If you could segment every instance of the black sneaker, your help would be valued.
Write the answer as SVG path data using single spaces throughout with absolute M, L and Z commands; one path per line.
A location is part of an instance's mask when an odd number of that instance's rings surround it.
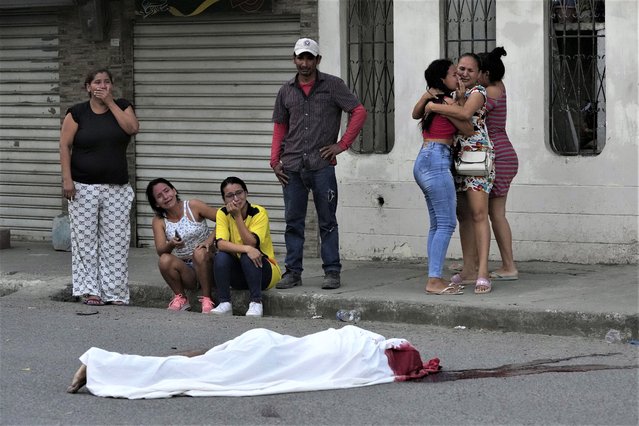
M 296 286 L 301 286 L 302 284 L 301 274 L 293 271 L 288 271 L 284 273 L 282 278 L 276 285 L 276 289 L 288 289 L 292 288 Z
M 340 272 L 338 271 L 329 271 L 325 273 L 325 274 L 323 282 L 322 289 L 335 289 L 339 288 L 341 284 L 340 281 Z

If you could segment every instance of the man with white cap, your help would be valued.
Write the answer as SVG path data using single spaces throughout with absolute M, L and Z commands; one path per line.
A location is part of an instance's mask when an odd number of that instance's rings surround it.
M 336 156 L 347 149 L 354 141 L 366 120 L 367 112 L 357 98 L 339 77 L 320 72 L 317 68 L 321 60 L 318 42 L 309 38 L 301 38 L 295 43 L 293 61 L 297 69 L 297 74 L 279 89 L 273 113 L 274 130 L 270 164 L 283 187 L 286 226 L 285 237 L 287 251 L 285 261 L 286 271 L 276 288 L 281 289 L 291 288 L 302 284 L 304 232 L 309 190 L 313 192 L 313 198 L 317 213 L 320 230 L 321 251 L 324 273 L 323 289 L 335 289 L 341 286 L 340 274 L 341 270 L 338 229 L 336 215 L 338 192 L 335 174 Z M 342 137 L 338 140 L 342 111 L 350 114 L 348 125 Z

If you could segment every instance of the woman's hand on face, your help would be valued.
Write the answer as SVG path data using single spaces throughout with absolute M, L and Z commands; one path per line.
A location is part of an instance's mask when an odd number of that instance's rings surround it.
M 456 91 L 456 97 L 458 101 L 459 101 L 465 97 L 466 89 L 464 82 L 460 79 L 458 79 L 458 85 Z
M 93 92 L 93 96 L 97 99 L 102 101 L 104 104 L 109 105 L 114 102 L 114 101 L 110 88 L 104 89 L 98 88 Z
M 241 210 L 240 209 L 236 203 L 235 200 L 233 200 L 226 204 L 226 208 L 228 213 L 232 215 L 232 217 L 236 218 L 241 214 Z
M 261 268 L 262 266 L 262 254 L 257 248 L 253 247 L 249 247 L 246 254 L 253 263 L 257 268 Z

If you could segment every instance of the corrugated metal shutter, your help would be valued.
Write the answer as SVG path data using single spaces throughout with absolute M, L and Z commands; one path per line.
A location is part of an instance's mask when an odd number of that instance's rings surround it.
M 52 219 L 62 211 L 59 157 L 60 114 L 58 60 L 58 27 L 55 15 L 7 15 L 0 16 L 0 226 L 11 229 L 13 238 L 36 240 L 50 240 Z
M 211 20 L 188 20 L 178 19 L 143 22 L 135 26 L 135 106 L 142 130 L 136 137 L 136 160 L 139 246 L 152 245 L 151 212 L 144 193 L 146 185 L 152 178 L 163 177 L 171 180 L 184 198 L 198 198 L 218 207 L 222 202 L 218 186 L 225 177 L 234 175 L 246 180 L 251 201 L 264 206 L 269 212 L 276 251 L 283 252 L 284 212 L 281 188 L 269 166 L 270 148 L 272 133 L 272 108 L 279 87 L 294 74 L 292 47 L 299 36 L 299 17 L 246 17 Z

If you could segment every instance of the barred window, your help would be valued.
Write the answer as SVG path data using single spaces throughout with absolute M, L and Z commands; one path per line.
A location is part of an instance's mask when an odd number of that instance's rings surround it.
M 496 22 L 495 0 L 447 0 L 443 1 L 444 9 L 443 30 L 444 48 L 443 57 L 456 61 L 460 55 L 468 52 L 477 53 L 488 52 L 495 48 L 496 32 L 495 26 Z
M 550 24 L 549 26 L 550 58 L 550 140 L 552 149 L 557 153 L 563 155 L 596 155 L 602 152 L 605 142 L 606 101 L 605 96 L 605 12 L 603 0 L 548 0 Z
M 394 82 L 393 59 L 393 0 L 349 0 L 347 20 L 347 59 L 348 85 L 355 93 L 368 112 L 368 117 L 360 135 L 350 148 L 360 153 L 387 153 L 392 150 L 394 143 Z

